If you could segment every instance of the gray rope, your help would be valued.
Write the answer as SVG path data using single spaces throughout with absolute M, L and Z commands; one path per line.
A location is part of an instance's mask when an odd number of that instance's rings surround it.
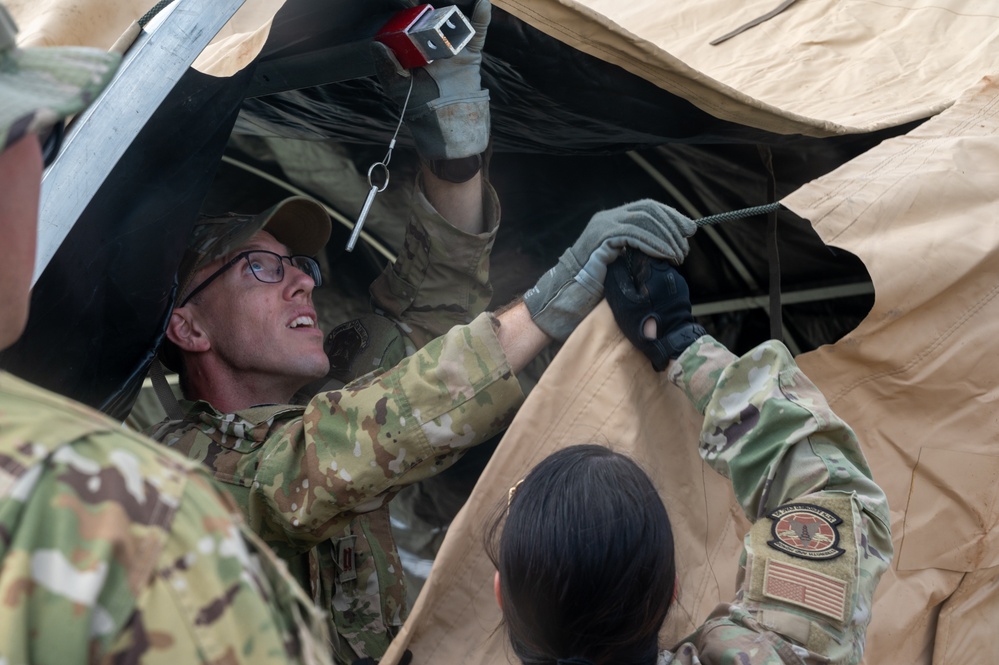
M 160 0 L 159 2 L 137 21 L 137 22 L 140 27 L 144 27 L 149 22 L 164 8 L 173 2 L 175 0 Z
M 783 206 L 778 202 L 757 206 L 705 216 L 695 220 L 695 224 L 700 227 L 752 216 L 766 214 L 779 210 Z

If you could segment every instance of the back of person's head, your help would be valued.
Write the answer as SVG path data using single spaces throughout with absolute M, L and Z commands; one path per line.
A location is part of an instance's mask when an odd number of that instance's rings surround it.
M 523 663 L 534 665 L 563 661 L 623 665 L 655 664 L 658 653 L 658 635 L 672 602 L 676 577 L 672 533 L 667 512 L 651 480 L 637 464 L 625 456 L 598 445 L 578 445 L 560 450 L 539 463 L 511 492 L 509 506 L 488 531 L 487 549 L 499 573 L 499 596 L 512 648 Z

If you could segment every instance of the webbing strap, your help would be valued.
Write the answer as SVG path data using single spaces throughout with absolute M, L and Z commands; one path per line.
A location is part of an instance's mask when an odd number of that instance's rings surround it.
M 778 228 L 777 207 L 768 212 L 767 239 L 767 247 L 769 270 L 769 299 L 770 335 L 773 340 L 783 341 L 783 330 L 781 292 L 781 276 L 778 239 Z M 767 198 L 772 203 L 777 202 L 777 187 L 772 154 L 769 146 L 758 146 L 767 174 Z
M 768 218 L 768 258 L 770 270 L 769 275 L 769 301 L 771 338 L 778 341 L 784 342 L 783 333 L 782 304 L 781 295 L 781 275 L 778 242 L 778 222 L 776 212 L 772 212 Z
M 172 420 L 183 420 L 184 415 L 179 402 L 173 392 L 166 379 L 163 367 L 158 358 L 154 358 L 150 367 L 149 374 L 154 390 L 162 406 L 168 417 Z

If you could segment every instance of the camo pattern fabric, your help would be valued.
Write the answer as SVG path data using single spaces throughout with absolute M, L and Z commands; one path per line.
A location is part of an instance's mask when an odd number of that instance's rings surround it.
M 0 372 L 0 664 L 125 662 L 136 663 L 330 663 L 324 624 L 319 613 L 270 550 L 245 527 L 231 500 L 220 495 L 202 469 L 77 403 Z
M 667 368 L 668 379 L 684 390 L 691 402 L 705 417 L 698 448 L 702 457 L 714 470 L 731 479 L 736 498 L 753 525 L 746 537 L 735 601 L 720 605 L 697 631 L 660 657 L 660 664 L 738 663 L 742 665 L 860 663 L 875 589 L 893 554 L 886 496 L 874 482 L 854 431 L 834 413 L 821 393 L 800 371 L 784 345 L 768 341 L 738 359 L 710 336 L 703 336 Z
M 15 47 L 17 28 L 8 10 L 0 3 L 0 153 L 30 133 L 38 133 L 51 127 L 63 119 L 81 111 L 91 103 L 110 81 L 120 62 L 120 55 L 84 47 L 51 47 L 20 49 Z
M 499 226 L 500 206 L 496 192 L 488 182 L 483 181 L 483 212 L 486 229 L 482 234 L 467 233 L 451 225 L 433 207 L 424 195 L 421 175 L 417 179 L 413 194 L 409 223 L 397 260 L 386 267 L 370 288 L 372 314 L 340 324 L 326 338 L 326 351 L 332 364 L 328 376 L 304 387 L 296 397 L 296 403 L 306 403 L 313 395 L 329 386 L 337 387 L 373 371 L 386 370 L 453 327 L 467 324 L 487 309 L 492 297 L 492 288 L 489 282 L 489 259 Z
M 483 179 L 483 211 L 487 230 L 484 234 L 473 235 L 458 229 L 448 223 L 437 213 L 423 194 L 419 178 L 414 193 L 413 214 L 397 261 L 382 272 L 369 289 L 375 312 L 397 322 L 406 342 L 406 354 L 411 355 L 418 349 L 454 326 L 466 324 L 486 310 L 492 297 L 492 288 L 489 282 L 489 258 L 499 225 L 500 205 L 497 194 L 491 185 Z
M 380 586 L 402 588 L 402 571 L 393 545 L 384 549 L 371 543 L 371 529 L 366 533 L 368 561 L 359 535 L 382 515 L 389 499 L 402 487 L 438 473 L 455 462 L 464 450 L 486 440 L 507 427 L 524 398 L 518 381 L 512 373 L 495 332 L 497 321 L 484 313 L 465 326 L 456 327 L 385 372 L 368 374 L 340 389 L 318 394 L 305 406 L 284 405 L 252 408 L 233 414 L 221 414 L 204 402 L 184 403 L 188 415 L 182 422 L 168 422 L 154 429 L 154 437 L 208 466 L 217 480 L 226 483 L 252 528 L 286 560 L 317 601 L 330 608 L 336 661 L 348 663 L 358 657 L 379 657 L 391 636 L 386 626 L 402 624 L 404 598 L 394 598 L 395 610 L 378 602 Z M 383 585 L 382 574 L 395 578 Z

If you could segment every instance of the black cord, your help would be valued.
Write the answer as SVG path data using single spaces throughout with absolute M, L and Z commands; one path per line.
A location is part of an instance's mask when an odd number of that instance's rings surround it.
M 140 18 L 137 22 L 140 27 L 144 27 L 164 8 L 173 2 L 175 0 L 161 0 L 156 5 Z

